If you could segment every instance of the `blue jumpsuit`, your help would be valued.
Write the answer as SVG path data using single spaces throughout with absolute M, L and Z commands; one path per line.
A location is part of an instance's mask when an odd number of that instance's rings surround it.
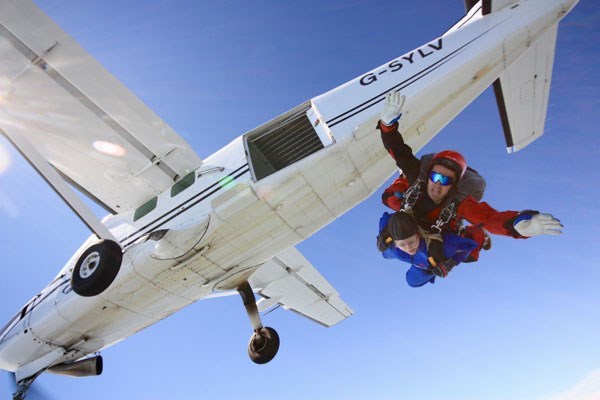
M 413 256 L 407 253 L 394 246 L 388 248 L 382 252 L 383 257 L 387 259 L 397 259 L 412 264 L 406 274 L 406 279 L 409 286 L 414 287 L 419 287 L 424 285 L 429 282 L 434 283 L 436 278 L 429 270 L 430 265 L 428 258 L 427 243 L 422 237 L 417 251 Z M 457 262 L 461 262 L 467 259 L 472 250 L 477 249 L 477 242 L 451 233 L 443 232 L 442 235 L 444 255 L 449 258 L 451 258 Z M 379 233 L 385 228 L 391 215 L 386 211 L 380 219 L 379 228 Z

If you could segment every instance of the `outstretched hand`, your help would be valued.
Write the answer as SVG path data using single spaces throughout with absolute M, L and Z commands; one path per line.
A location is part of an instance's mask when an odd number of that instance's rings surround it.
M 529 212 L 525 213 L 518 217 L 517 221 L 514 226 L 515 230 L 522 236 L 528 237 L 546 234 L 551 235 L 561 235 L 563 226 L 558 219 L 549 214 L 534 213 Z
M 401 110 L 404 104 L 406 97 L 402 95 L 396 91 L 392 91 L 387 93 L 383 110 L 382 111 L 380 117 L 381 122 L 386 126 L 390 126 L 397 122 L 402 116 Z
M 446 256 L 444 252 L 443 245 L 442 241 L 432 240 L 428 247 L 428 260 L 430 264 L 429 271 L 433 274 L 444 279 L 448 274 L 458 263 L 453 259 Z

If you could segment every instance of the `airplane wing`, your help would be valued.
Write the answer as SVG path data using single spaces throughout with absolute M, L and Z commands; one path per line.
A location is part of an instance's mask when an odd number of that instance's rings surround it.
M 112 213 L 127 211 L 137 207 L 201 165 L 201 160 L 186 142 L 96 61 L 29 0 L 0 0 L 0 132 L 9 137 L 22 137 L 70 183 Z
M 293 247 L 281 253 L 267 262 L 250 277 L 249 281 L 251 285 L 264 298 L 256 302 L 261 312 L 276 304 L 296 312 L 325 326 L 331 326 L 345 319 L 353 313 L 349 306 L 342 301 L 338 293 L 298 250 Z

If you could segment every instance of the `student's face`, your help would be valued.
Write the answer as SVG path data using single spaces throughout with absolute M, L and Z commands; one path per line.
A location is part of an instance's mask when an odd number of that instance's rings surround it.
M 401 250 L 413 256 L 417 251 L 420 243 L 420 238 L 418 234 L 416 234 L 408 238 L 400 240 L 394 240 L 395 246 Z
M 428 178 L 427 188 L 427 192 L 429 196 L 435 204 L 440 204 L 444 199 L 447 195 L 453 185 L 442 186 L 440 182 L 434 183 Z M 455 172 L 441 165 L 434 165 L 431 171 L 437 172 L 443 175 L 450 177 L 455 181 L 456 180 L 456 176 Z

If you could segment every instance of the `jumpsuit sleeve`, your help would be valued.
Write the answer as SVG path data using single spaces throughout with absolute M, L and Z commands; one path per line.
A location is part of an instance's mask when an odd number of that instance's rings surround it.
M 444 252 L 445 256 L 454 260 L 457 264 L 463 262 L 469 257 L 470 253 L 478 247 L 477 242 L 468 238 L 452 234 L 446 233 L 443 236 Z
M 514 220 L 520 213 L 516 211 L 505 211 L 501 212 L 494 209 L 485 202 L 479 202 L 471 196 L 467 196 L 461 203 L 458 209 L 458 216 L 465 219 L 474 225 L 480 226 L 489 232 L 493 234 L 508 236 L 515 238 L 525 238 L 516 231 L 513 226 Z
M 377 127 L 380 131 L 383 144 L 385 148 L 394 159 L 397 165 L 407 177 L 409 183 L 414 182 L 418 177 L 420 170 L 420 160 L 416 158 L 410 146 L 406 145 L 398 129 L 398 122 L 389 127 L 379 122 Z
M 403 206 L 403 193 L 407 190 L 409 186 L 407 178 L 403 175 L 402 175 L 394 181 L 388 188 L 386 188 L 382 194 L 382 200 L 383 204 L 392 209 L 396 211 L 400 211 Z
M 388 259 L 393 259 L 398 258 L 391 247 L 382 252 L 382 254 L 383 258 Z

